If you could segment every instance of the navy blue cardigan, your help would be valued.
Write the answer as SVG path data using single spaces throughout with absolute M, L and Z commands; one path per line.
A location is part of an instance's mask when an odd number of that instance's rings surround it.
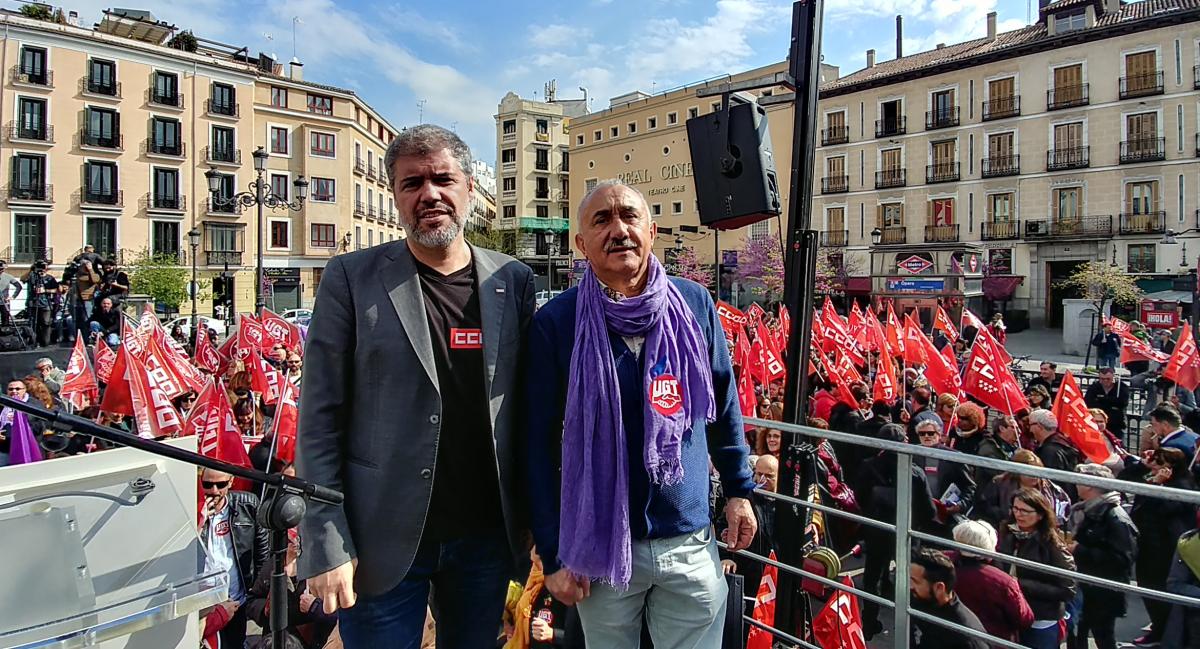
M 685 479 L 679 484 L 667 487 L 650 483 L 643 456 L 645 394 L 643 387 L 643 366 L 619 335 L 609 332 L 618 377 L 630 472 L 629 498 L 631 536 L 635 539 L 665 538 L 694 532 L 709 524 L 709 457 L 720 474 L 725 497 L 747 497 L 754 489 L 730 356 L 713 301 L 707 290 L 694 282 L 671 277 L 702 329 L 711 361 L 717 418 L 711 425 L 698 418 L 684 438 L 680 452 Z M 558 557 L 560 502 L 561 443 L 570 363 L 575 337 L 577 290 L 572 287 L 545 305 L 535 315 L 528 332 L 522 412 L 525 441 L 525 479 L 529 494 L 532 533 L 547 575 L 560 569 Z

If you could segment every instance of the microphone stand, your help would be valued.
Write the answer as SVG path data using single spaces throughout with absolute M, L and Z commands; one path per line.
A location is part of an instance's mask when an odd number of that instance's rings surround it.
M 288 610 L 288 579 L 285 572 L 288 530 L 296 526 L 305 515 L 308 499 L 339 506 L 343 501 L 343 493 L 301 479 L 232 464 L 109 427 L 102 426 L 90 420 L 68 413 L 48 410 L 31 402 L 25 402 L 0 394 L 0 405 L 48 421 L 53 428 L 62 432 L 75 431 L 159 456 L 218 471 L 265 485 L 264 497 L 258 509 L 258 524 L 270 530 L 270 552 L 273 557 L 269 599 L 270 605 L 269 624 L 273 647 L 285 648 Z

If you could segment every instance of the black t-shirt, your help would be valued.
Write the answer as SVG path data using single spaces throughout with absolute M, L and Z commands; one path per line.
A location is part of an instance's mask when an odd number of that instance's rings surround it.
M 503 526 L 503 518 L 500 506 L 498 466 L 495 454 L 486 388 L 480 305 L 473 263 L 447 277 L 418 262 L 417 267 L 429 324 L 442 407 L 432 499 L 426 521 L 425 538 L 436 540 L 452 539 Z
M 117 288 L 111 284 L 118 284 L 125 287 L 130 287 L 130 282 L 129 277 L 124 271 L 116 270 L 117 271 L 103 273 L 101 290 L 97 292 L 96 298 L 97 302 L 105 297 L 111 297 L 115 299 L 121 298 L 128 292 L 128 288 L 124 289 Z

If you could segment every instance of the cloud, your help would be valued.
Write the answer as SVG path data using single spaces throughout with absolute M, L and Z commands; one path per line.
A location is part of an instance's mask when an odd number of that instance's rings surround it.
M 673 75 L 693 73 L 731 72 L 737 70 L 741 63 L 756 51 L 749 41 L 753 34 L 767 31 L 773 19 L 788 15 L 786 7 L 770 4 L 761 0 L 719 0 L 716 4 L 716 13 L 699 23 L 685 24 L 676 18 L 658 19 L 647 22 L 635 48 L 631 47 L 626 66 L 632 70 L 640 70 L 647 79 L 679 78 Z
M 563 24 L 555 24 L 543 25 L 535 23 L 529 27 L 529 40 L 535 48 L 545 50 L 561 48 L 567 48 L 574 44 L 586 42 L 591 39 L 591 32 L 584 28 Z

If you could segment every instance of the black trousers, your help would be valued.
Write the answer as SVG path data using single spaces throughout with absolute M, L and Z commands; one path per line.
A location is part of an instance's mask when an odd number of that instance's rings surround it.
M 49 346 L 53 314 L 49 308 L 40 308 L 34 307 L 33 312 L 34 316 L 33 321 L 37 345 L 41 347 Z
M 1088 638 L 1089 634 L 1095 639 L 1098 649 L 1116 649 L 1115 630 L 1116 616 L 1089 616 L 1086 611 L 1086 601 L 1084 601 L 1085 609 L 1076 628 L 1074 647 L 1084 649 L 1088 647 Z

